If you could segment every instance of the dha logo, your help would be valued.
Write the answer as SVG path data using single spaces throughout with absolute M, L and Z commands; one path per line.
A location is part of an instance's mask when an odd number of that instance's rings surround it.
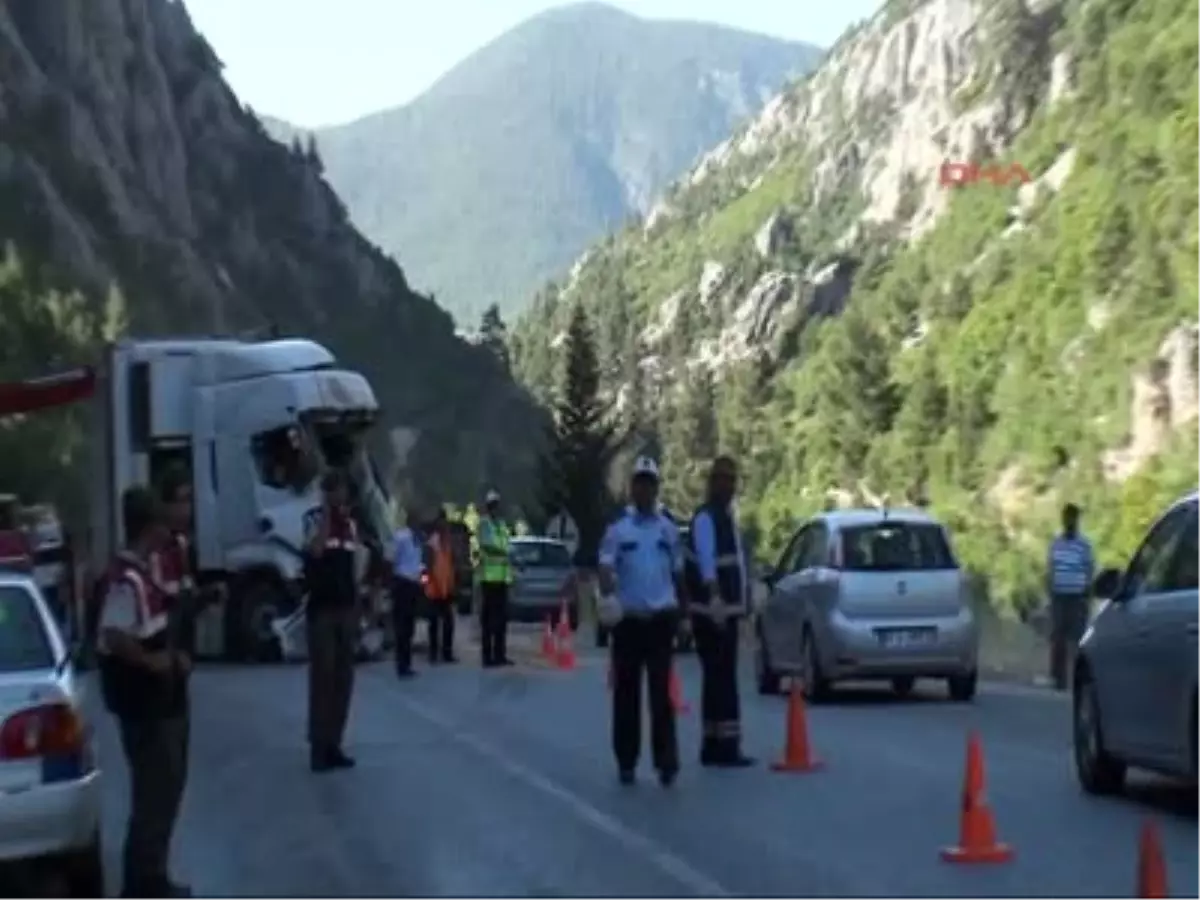
M 1027 170 L 1019 163 L 999 164 L 980 164 L 968 162 L 944 161 L 939 168 L 939 186 L 943 188 L 958 188 L 983 183 L 1000 188 L 1031 183 L 1032 179 Z

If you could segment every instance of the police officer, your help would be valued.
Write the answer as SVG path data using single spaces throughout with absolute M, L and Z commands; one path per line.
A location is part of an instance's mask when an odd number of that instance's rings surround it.
M 660 474 L 655 460 L 642 456 L 635 461 L 630 486 L 631 504 L 620 518 L 608 527 L 600 547 L 601 616 L 612 629 L 612 743 L 622 784 L 633 784 L 640 750 L 642 672 L 646 672 L 650 709 L 652 759 L 664 787 L 673 784 L 679 768 L 674 709 L 670 695 L 670 677 L 674 639 L 682 621 L 680 579 L 683 564 L 678 529 L 656 506 Z
M 413 637 L 415 621 L 421 598 L 422 553 L 417 530 L 419 517 L 415 510 L 410 509 L 406 514 L 406 526 L 397 531 L 393 540 L 391 593 L 396 674 L 400 679 L 411 678 L 416 674 L 412 666 Z
M 168 870 L 170 842 L 181 802 L 186 770 L 187 707 L 186 676 L 191 666 L 187 655 L 170 645 L 168 626 L 168 599 L 149 571 L 149 557 L 166 537 L 165 521 L 157 498 L 145 488 L 133 487 L 122 496 L 122 515 L 127 547 L 116 556 L 100 584 L 97 645 L 101 688 L 107 706 L 117 719 L 121 741 L 130 773 L 130 810 L 124 848 L 122 897 L 188 897 L 190 889 L 169 879 Z
M 358 587 L 356 573 L 358 532 L 350 511 L 347 485 L 343 474 L 333 469 L 322 478 L 323 504 L 306 517 L 306 577 L 309 595 L 306 613 L 309 645 L 309 724 L 310 766 L 314 772 L 353 767 L 356 762 L 342 750 L 342 739 L 348 715 L 354 677 L 354 659 L 359 630 Z
M 723 455 L 712 462 L 708 481 L 707 500 L 694 514 L 690 527 L 687 571 L 687 585 L 695 642 L 702 668 L 702 744 L 700 757 L 701 765 L 723 767 L 746 767 L 754 762 L 741 752 L 740 712 L 737 680 L 738 672 L 739 619 L 746 611 L 748 582 L 740 533 L 733 508 L 733 501 L 737 486 L 737 467 L 732 458 Z
M 479 521 L 477 542 L 480 554 L 481 632 L 481 654 L 483 667 L 512 666 L 513 662 L 507 657 L 508 590 L 511 573 L 509 554 L 510 534 L 507 524 L 501 516 L 499 492 L 490 489 L 485 498 L 485 514 Z

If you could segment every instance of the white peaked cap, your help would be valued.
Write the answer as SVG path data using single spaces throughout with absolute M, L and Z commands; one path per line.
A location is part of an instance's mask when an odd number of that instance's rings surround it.
M 646 456 L 639 456 L 634 463 L 632 471 L 632 477 L 636 477 L 642 475 L 648 475 L 653 476 L 657 480 L 660 476 L 659 468 L 657 463 L 653 458 Z
M 485 502 L 488 503 L 498 502 L 501 498 L 499 492 L 494 489 L 489 489 L 485 496 Z

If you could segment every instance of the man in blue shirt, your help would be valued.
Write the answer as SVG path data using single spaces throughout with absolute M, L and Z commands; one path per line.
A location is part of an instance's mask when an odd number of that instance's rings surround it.
M 393 541 L 392 570 L 392 608 L 396 673 L 399 678 L 411 678 L 415 673 L 412 667 L 412 649 L 416 615 L 420 603 L 422 591 L 421 581 L 423 558 L 421 542 L 416 532 L 419 520 L 414 510 L 408 510 L 406 517 L 406 526 L 395 533 Z
M 659 484 L 658 466 L 652 458 L 642 456 L 635 461 L 630 488 L 631 506 L 608 528 L 602 540 L 599 557 L 601 585 L 605 615 L 612 620 L 612 742 L 622 784 L 633 784 L 641 745 L 641 682 L 645 670 L 650 704 L 652 759 L 663 787 L 672 785 L 679 769 L 674 710 L 670 695 L 670 678 L 675 634 L 680 625 L 682 556 L 677 527 L 658 510 L 657 499 Z
M 1074 652 L 1086 628 L 1089 612 L 1089 600 L 1094 571 L 1094 558 L 1091 544 L 1079 531 L 1080 508 L 1074 504 L 1067 504 L 1062 511 L 1063 532 L 1051 542 L 1047 562 L 1047 592 L 1050 598 L 1051 626 L 1051 644 L 1050 675 L 1057 689 L 1065 690 L 1068 684 L 1068 674 L 1073 667 Z
M 687 580 L 696 646 L 703 672 L 701 706 L 703 735 L 700 756 L 701 765 L 734 768 L 750 766 L 754 761 L 742 753 L 738 683 L 739 620 L 746 611 L 749 583 L 739 527 L 734 513 L 733 502 L 738 482 L 736 462 L 730 457 L 722 456 L 714 460 L 710 469 L 706 501 L 695 513 L 690 526 Z

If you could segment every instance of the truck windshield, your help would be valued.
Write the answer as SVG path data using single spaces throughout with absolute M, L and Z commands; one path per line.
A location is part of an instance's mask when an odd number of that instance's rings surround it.
M 255 436 L 252 441 L 254 456 L 260 479 L 265 484 L 276 489 L 302 492 L 312 483 L 320 469 L 319 461 L 310 438 L 303 428 L 289 425 L 262 432 Z

